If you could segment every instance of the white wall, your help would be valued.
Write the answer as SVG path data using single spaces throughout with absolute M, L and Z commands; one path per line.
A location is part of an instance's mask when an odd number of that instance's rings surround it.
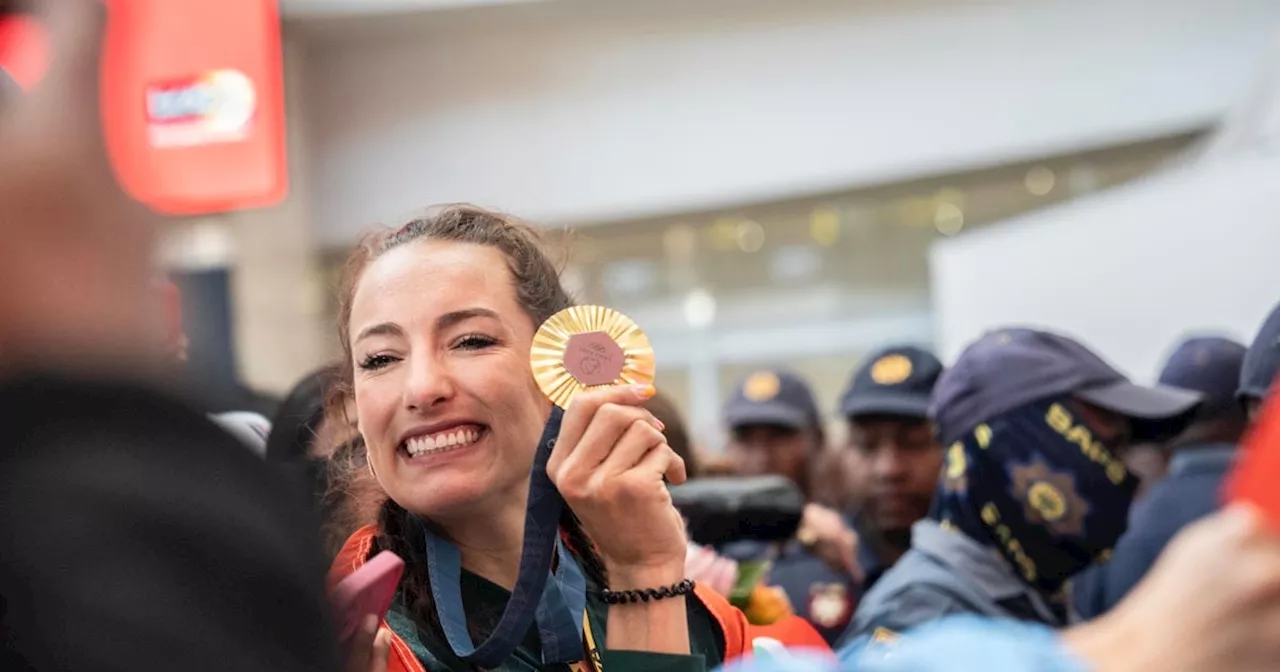
M 1276 185 L 1280 183 L 1280 156 L 1245 156 L 1153 178 L 1142 183 L 936 244 L 930 256 L 939 354 L 951 361 L 967 343 L 992 326 L 1017 323 L 1047 326 L 1075 335 L 1131 375 L 1152 379 L 1173 341 L 1187 330 L 1223 330 L 1247 343 L 1271 307 L 1280 301 L 1280 266 L 1275 261 L 1280 245 L 1280 221 Z
M 620 2 L 596 0 L 398 17 L 392 22 L 338 22 L 313 29 L 307 65 L 314 136 L 315 224 L 326 242 L 346 242 L 364 226 L 430 203 L 465 200 L 502 208 L 542 221 L 579 222 L 740 203 L 862 185 L 1127 141 L 1205 125 L 1222 113 L 1249 81 L 1270 29 L 1280 21 L 1280 1 L 1257 0 L 1024 0 L 1014 3 L 974 0 L 788 0 L 725 0 Z

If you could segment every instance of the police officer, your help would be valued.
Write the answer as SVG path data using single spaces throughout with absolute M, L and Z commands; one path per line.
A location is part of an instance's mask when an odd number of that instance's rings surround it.
M 1109 552 L 1123 531 L 1136 481 L 1116 455 L 1133 440 L 1161 440 L 1179 433 L 1191 420 L 1201 397 L 1192 391 L 1135 385 L 1078 342 L 1060 335 L 1024 328 L 1007 328 L 987 334 L 966 349 L 954 365 L 940 376 L 929 411 L 947 455 L 930 517 L 913 526 L 910 550 L 863 598 L 847 638 L 887 636 L 948 614 L 971 613 L 1032 621 L 1060 627 L 1066 623 L 1063 585 L 1070 577 Z
M 1246 415 L 1236 396 L 1246 349 L 1244 345 L 1224 337 L 1198 337 L 1184 340 L 1170 356 L 1159 377 L 1160 384 L 1197 391 L 1205 398 L 1192 424 L 1165 446 L 1172 454 L 1167 477 L 1154 485 L 1148 495 L 1134 505 L 1128 529 L 1108 562 L 1091 569 L 1074 590 L 1077 612 L 1085 619 L 1093 618 L 1109 610 L 1127 594 L 1147 572 L 1173 536 L 1185 526 L 1219 509 L 1221 485 L 1234 460 L 1237 444 L 1245 428 Z
M 943 459 L 943 450 L 935 439 L 927 414 L 931 393 L 944 367 L 932 353 L 914 346 L 894 346 L 875 353 L 854 374 L 840 401 L 839 411 L 847 421 L 849 449 L 855 453 L 863 467 L 862 505 L 855 520 L 860 540 L 860 565 L 865 575 L 864 588 L 868 588 L 909 548 L 912 524 L 928 515 Z
M 788 371 L 768 370 L 754 373 L 738 386 L 725 409 L 725 420 L 731 435 L 728 450 L 743 476 L 781 475 L 792 479 L 811 501 L 811 469 L 825 447 L 825 437 L 817 404 L 809 387 L 797 374 Z M 739 542 L 725 547 L 724 553 L 740 561 L 768 559 L 773 563 L 767 582 L 784 590 L 796 614 L 808 620 L 828 642 L 833 642 L 851 621 L 860 587 L 852 568 L 839 568 L 824 560 L 815 547 L 830 533 L 824 532 L 813 536 L 803 535 L 781 546 Z M 835 513 L 812 504 L 806 510 L 802 530 L 814 528 L 813 520 L 835 517 Z M 853 533 L 839 520 L 836 524 L 849 536 L 851 556 L 853 551 Z
M 1264 399 L 1280 367 L 1280 305 L 1276 305 L 1268 316 L 1248 350 L 1243 361 L 1237 398 L 1246 410 L 1250 422 L 1254 421 Z

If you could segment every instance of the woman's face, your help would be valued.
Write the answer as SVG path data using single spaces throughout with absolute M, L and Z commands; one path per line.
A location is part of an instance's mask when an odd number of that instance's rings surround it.
M 356 415 L 377 478 L 390 497 L 408 511 L 440 521 L 499 506 L 511 499 L 524 503 L 533 455 L 551 406 L 537 388 L 530 370 L 529 356 L 535 325 L 517 303 L 506 257 L 494 247 L 422 239 L 391 250 L 368 266 L 356 287 L 348 329 L 352 345 Z

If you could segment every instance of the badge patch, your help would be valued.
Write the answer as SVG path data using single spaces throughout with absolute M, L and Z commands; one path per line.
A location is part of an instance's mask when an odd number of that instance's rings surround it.
M 872 644 L 887 644 L 895 642 L 899 640 L 901 636 L 897 633 L 882 626 L 876 628 L 873 632 L 870 640 Z
M 898 633 L 882 626 L 877 626 L 869 638 L 861 656 L 861 660 L 869 662 L 886 659 L 892 657 L 894 650 L 902 637 Z
M 749 377 L 744 384 L 743 389 L 744 396 L 751 401 L 760 402 L 768 401 L 779 395 L 781 382 L 773 372 L 757 372 Z
M 894 385 L 902 382 L 909 378 L 912 372 L 912 365 L 910 359 L 902 355 L 895 354 L 882 357 L 871 366 L 870 376 L 875 383 L 882 385 Z
M 852 600 L 845 586 L 840 584 L 819 583 L 810 586 L 810 599 L 808 607 L 808 619 L 814 624 L 822 628 L 833 629 L 846 626 L 853 614 L 853 607 Z
M 1077 492 L 1074 478 L 1070 473 L 1052 472 L 1043 462 L 1024 466 L 1016 466 L 1011 470 L 1013 495 L 1024 504 L 1026 517 L 1030 522 L 1043 524 L 1057 535 L 1080 536 L 1084 534 L 1084 522 L 1090 508 L 1088 503 Z

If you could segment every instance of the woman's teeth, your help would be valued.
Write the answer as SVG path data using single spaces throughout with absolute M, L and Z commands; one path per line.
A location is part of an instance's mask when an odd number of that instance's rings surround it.
M 481 431 L 473 426 L 465 428 L 457 428 L 436 434 L 412 438 L 406 441 L 406 449 L 410 456 L 417 456 L 447 452 L 459 448 L 464 447 L 478 440 Z

